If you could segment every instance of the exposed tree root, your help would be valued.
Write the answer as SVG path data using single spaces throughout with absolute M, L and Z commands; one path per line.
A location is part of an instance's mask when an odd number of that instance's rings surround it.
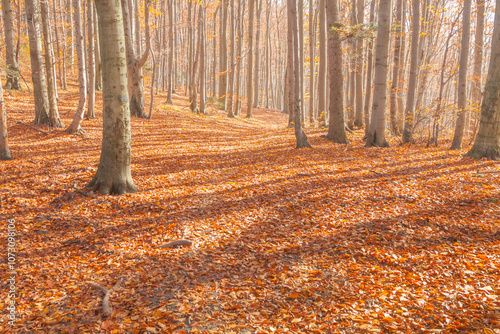
M 162 249 L 165 248 L 171 248 L 179 246 L 192 246 L 193 242 L 192 241 L 183 239 L 184 240 L 176 240 L 163 245 L 156 248 Z
M 116 288 L 121 284 L 122 278 L 120 278 L 114 286 L 110 289 L 109 290 L 101 286 L 91 282 L 87 282 L 88 285 L 92 287 L 102 291 L 104 295 L 102 302 L 102 308 L 103 314 L 108 316 L 112 314 L 112 309 L 109 302 L 109 299 L 112 291 Z

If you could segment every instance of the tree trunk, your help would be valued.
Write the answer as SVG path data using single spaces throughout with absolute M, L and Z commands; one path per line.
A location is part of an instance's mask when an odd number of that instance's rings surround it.
M 397 119 L 397 97 L 399 94 L 399 79 L 401 51 L 402 30 L 401 28 L 404 23 L 402 20 L 402 4 L 403 0 L 397 0 L 396 13 L 395 27 L 396 31 L 395 40 L 394 52 L 393 69 L 391 89 L 390 102 L 390 116 L 391 132 L 396 136 L 400 136 L 399 131 Z
M 3 89 L 0 83 L 0 160 L 11 160 L 11 154 L 9 150 L 8 140 L 8 136 L 7 115 L 3 95 Z M 1 77 L 0 80 L 1 83 Z
M 130 111 L 132 116 L 143 118 L 147 118 L 144 107 L 143 80 L 141 70 L 142 67 L 146 62 L 150 52 L 150 41 L 146 39 L 147 47 L 143 54 L 137 59 L 133 44 L 130 17 L 128 7 L 129 0 L 121 0 L 122 2 L 123 17 L 125 42 L 125 46 L 127 54 L 128 82 L 129 95 L 130 99 Z M 147 8 L 149 8 L 149 1 L 147 1 Z M 148 26 L 150 22 L 146 22 L 146 26 Z
M 54 56 L 52 46 L 52 38 L 49 23 L 49 17 L 47 0 L 41 0 L 40 4 L 41 10 L 42 24 L 45 48 L 44 52 L 45 58 L 45 67 L 47 75 L 47 85 L 48 91 L 50 124 L 56 128 L 61 128 L 63 125 L 59 116 L 57 104 L 57 92 L 55 72 L 54 61 Z
M 130 166 L 131 160 L 131 132 L 129 102 L 127 84 L 127 74 L 125 44 L 124 29 L 121 5 L 121 1 L 105 0 L 96 1 L 99 28 L 101 57 L 103 63 L 103 135 L 100 161 L 96 174 L 87 187 L 92 187 L 94 191 L 98 190 L 104 195 L 113 193 L 120 194 L 136 191 L 137 189 L 132 179 Z
M 15 49 L 14 46 L 14 37 L 12 15 L 12 11 L 11 4 L 10 0 L 2 0 L 2 8 L 4 20 L 4 25 L 6 56 L 6 68 L 7 78 L 5 88 L 10 89 L 21 90 L 20 79 L 20 75 L 19 66 L 17 62 Z
M 89 79 L 88 84 L 88 106 L 86 116 L 88 118 L 95 118 L 95 87 L 96 83 L 95 76 L 96 73 L 95 68 L 95 60 L 94 37 L 94 28 L 95 24 L 94 19 L 94 5 L 93 1 L 88 1 L 88 8 L 87 12 L 88 16 L 87 24 L 88 28 L 88 71 L 89 75 L 88 76 Z
M 38 17 L 37 18 L 38 9 L 35 10 L 36 4 L 35 0 L 25 0 L 26 16 L 28 29 L 31 64 L 31 73 L 33 85 L 35 104 L 35 125 L 41 125 L 46 124 L 51 126 L 49 104 L 46 80 L 45 77 L 45 70 L 43 66 L 41 38 L 40 35 Z
M 201 3 L 199 11 L 199 30 L 198 40 L 199 46 L 199 59 L 200 63 L 199 70 L 199 89 L 200 93 L 199 112 L 206 115 L 206 51 L 206 37 L 205 30 L 206 12 L 205 5 Z
M 288 0 L 288 44 L 288 62 L 289 82 L 289 96 L 291 108 L 293 107 L 295 133 L 296 139 L 296 148 L 312 148 L 305 133 L 302 126 L 302 116 L 301 109 L 299 75 L 300 70 L 298 50 L 299 51 L 297 15 L 297 0 Z
M 326 36 L 326 0 L 320 0 L 319 5 L 319 53 L 318 94 L 318 104 L 319 122 L 324 124 L 326 117 L 326 82 L 327 60 L 327 52 L 326 45 L 327 41 Z
M 174 1 L 170 0 L 167 5 L 168 7 L 167 12 L 168 10 L 169 26 L 169 49 L 168 62 L 167 85 L 167 97 L 166 104 L 172 104 L 173 81 L 173 77 L 174 45 L 174 40 L 173 31 L 174 27 L 173 2 Z
M 385 131 L 386 129 L 386 123 L 385 112 L 387 100 L 387 85 L 388 63 L 388 54 L 390 34 L 392 7 L 392 0 L 381 0 L 379 6 L 379 13 L 377 39 L 375 58 L 375 68 L 374 89 L 371 120 L 370 127 L 367 138 L 366 146 L 388 147 L 389 145 L 386 139 Z
M 420 1 L 416 0 L 412 0 L 412 32 L 411 45 L 410 72 L 408 82 L 408 88 L 406 104 L 405 119 L 403 133 L 403 143 L 409 143 L 413 142 L 413 135 L 415 108 L 415 97 L 417 81 L 418 61 L 418 50 L 420 34 Z
M 253 82 L 254 82 L 254 94 L 253 103 L 255 108 L 259 108 L 259 83 L 260 77 L 259 79 L 260 69 L 260 38 L 261 22 L 262 4 L 262 0 L 256 0 L 257 5 L 256 24 L 257 24 L 256 29 L 255 56 L 255 62 Z
M 236 63 L 237 61 L 236 69 L 235 92 L 236 96 L 235 115 L 240 115 L 241 111 L 241 100 L 240 96 L 241 76 L 241 70 L 243 55 L 242 56 L 243 39 L 244 15 L 246 4 L 245 0 L 244 2 L 239 1 L 238 8 L 239 13 L 238 16 L 238 38 L 237 42 Z
M 314 11 L 314 2 L 311 0 L 309 0 L 309 38 L 310 60 L 310 71 L 309 84 L 309 120 L 310 124 L 315 124 L 315 95 L 315 79 L 316 63 L 315 58 L 316 52 L 316 30 L 318 14 L 313 15 Z
M 70 126 L 66 130 L 68 133 L 73 134 L 77 133 L 82 132 L 81 125 L 84 116 L 86 105 L 87 84 L 86 77 L 86 64 L 83 51 L 84 45 L 84 40 L 82 31 L 81 20 L 81 4 L 80 0 L 73 0 L 74 6 L 74 19 L 76 39 L 77 45 L 76 44 L 78 62 L 79 80 L 79 102 L 77 110 L 73 120 Z
M 357 40 L 356 61 L 356 106 L 354 126 L 359 127 L 363 127 L 363 62 L 364 40 L 361 38 Z M 365 0 L 357 0 L 357 25 L 364 25 L 365 7 Z
M 372 92 L 373 58 L 373 39 L 370 37 L 368 45 L 368 57 L 367 55 L 368 61 L 366 75 L 366 85 L 365 89 L 366 91 L 364 107 L 365 136 L 367 137 L 369 132 L 370 124 L 370 105 Z M 370 24 L 374 23 L 376 1 L 371 1 L 370 10 Z
M 234 88 L 235 71 L 236 67 L 235 60 L 235 41 L 236 43 L 235 34 L 235 21 L 236 9 L 235 5 L 234 0 L 230 0 L 231 13 L 230 20 L 230 41 L 231 45 L 230 56 L 230 66 L 229 79 L 226 108 L 227 106 L 227 116 L 231 118 L 235 117 L 233 108 Z
M 218 91 L 219 100 L 223 102 L 226 101 L 227 87 L 227 72 L 228 68 L 227 49 L 227 28 L 228 6 L 228 0 L 222 0 L 221 17 L 221 32 L 219 40 L 219 47 L 220 51 L 219 60 L 219 93 Z M 227 108 L 226 103 L 224 103 L 224 110 Z
M 458 113 L 453 140 L 451 148 L 453 150 L 460 150 L 462 147 L 462 143 L 464 134 L 467 111 L 467 70 L 470 42 L 470 27 L 471 5 L 471 0 L 465 0 L 464 3 L 463 17 L 462 36 L 460 58 L 459 62 L 458 87 Z
M 492 39 L 491 59 L 481 107 L 481 117 L 478 134 L 472 148 L 466 155 L 476 159 L 480 159 L 484 157 L 493 160 L 500 160 L 500 66 L 500 0 L 496 0 L 496 8 L 493 34 Z
M 484 38 L 485 20 L 484 16 L 485 12 L 485 0 L 477 0 L 476 9 L 477 7 L 476 14 L 477 20 L 474 47 L 474 60 L 472 84 L 472 101 L 475 118 L 473 132 L 473 138 L 476 133 L 481 100 L 482 92 L 482 64 L 483 58 Z
M 247 111 L 246 118 L 253 118 L 253 73 L 254 69 L 253 68 L 254 46 L 253 38 L 254 30 L 254 21 L 255 11 L 254 9 L 256 0 L 248 0 L 249 4 L 249 10 L 248 33 L 248 65 L 247 88 Z
M 327 0 L 326 9 L 327 25 L 332 28 L 328 29 L 328 63 L 330 87 L 329 116 L 329 128 L 327 138 L 337 143 L 347 144 L 348 142 L 345 127 L 344 104 L 344 80 L 342 70 L 342 46 L 338 30 L 331 29 L 334 28 L 340 28 L 342 25 L 340 21 L 339 10 L 337 0 Z

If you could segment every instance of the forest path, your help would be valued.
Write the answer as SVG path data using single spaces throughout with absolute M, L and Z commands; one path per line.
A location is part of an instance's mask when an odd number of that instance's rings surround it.
M 2 220 L 16 219 L 18 248 L 16 258 L 19 323 L 15 332 L 138 333 L 309 333 L 418 332 L 422 329 L 447 332 L 482 332 L 483 328 L 500 329 L 499 317 L 500 221 L 500 174 L 476 174 L 476 170 L 498 170 L 498 163 L 463 159 L 460 152 L 448 151 L 446 147 L 398 146 L 395 139 L 391 148 L 363 148 L 362 132 L 350 136 L 351 146 L 333 144 L 321 136 L 325 131 L 305 128 L 314 149 L 296 150 L 293 129 L 287 129 L 287 115 L 275 111 L 255 110 L 255 119 L 228 119 L 223 112 L 210 108 L 208 116 L 190 114 L 185 97 L 176 99 L 174 106 L 164 106 L 165 96 L 158 96 L 152 120 L 132 119 L 132 175 L 140 191 L 122 196 L 85 195 L 74 188 L 83 189 L 95 173 L 99 159 L 101 139 L 101 113 L 97 111 L 97 119 L 84 121 L 85 136 L 70 136 L 59 130 L 49 130 L 48 136 L 19 123 L 9 122 L 10 141 L 13 160 L 1 163 L 0 202 Z M 32 120 L 32 97 L 22 92 L 5 97 L 10 118 L 28 123 Z M 89 280 L 110 289 L 121 277 L 124 281 L 110 300 L 115 311 L 109 319 L 102 316 L 100 303 L 103 294 L 87 285 Z M 61 114 L 68 125 L 78 102 L 76 92 L 61 92 Z M 175 249 L 160 249 L 161 244 L 180 239 L 190 239 L 194 246 Z M 0 298 L 0 309 L 5 313 L 6 299 Z M 7 323 L 1 323 L 0 331 L 8 331 Z M 4 282 L 0 294 L 8 290 Z

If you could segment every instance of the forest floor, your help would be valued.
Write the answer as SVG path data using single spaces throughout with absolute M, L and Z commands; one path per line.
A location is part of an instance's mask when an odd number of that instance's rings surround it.
M 97 96 L 97 119 L 84 121 L 85 136 L 71 136 L 60 130 L 47 130 L 47 135 L 15 121 L 32 122 L 34 102 L 28 93 L 6 93 L 12 161 L 1 162 L 0 205 L 2 239 L 6 241 L 7 221 L 15 218 L 17 249 L 15 255 L 17 324 L 11 328 L 6 319 L 9 270 L 2 269 L 0 288 L 0 333 L 489 333 L 500 333 L 500 173 L 478 173 L 478 171 L 499 171 L 499 163 L 462 157 L 466 150 L 450 152 L 448 140 L 439 147 L 426 148 L 421 142 L 407 147 L 392 139 L 390 148 L 365 148 L 361 131 L 349 135 L 350 146 L 335 144 L 322 137 L 327 130 L 305 129 L 314 149 L 296 150 L 293 130 L 286 127 L 287 116 L 276 111 L 256 109 L 254 119 L 228 119 L 224 112 L 211 109 L 209 115 L 192 115 L 184 98 L 177 96 L 172 107 L 164 104 L 165 96 L 157 96 L 152 120 L 132 119 L 132 175 L 140 191 L 122 196 L 103 196 L 81 192 L 96 172 L 100 154 L 102 126 L 101 99 Z M 60 110 L 64 123 L 69 124 L 79 101 L 75 85 L 70 92 L 61 91 Z M 110 298 L 113 314 L 107 318 L 102 311 L 103 293 L 88 282 L 110 289 L 121 279 Z M 181 239 L 192 240 L 192 246 L 159 248 L 166 243 Z M 2 263 L 7 264 L 7 253 L 2 251 Z

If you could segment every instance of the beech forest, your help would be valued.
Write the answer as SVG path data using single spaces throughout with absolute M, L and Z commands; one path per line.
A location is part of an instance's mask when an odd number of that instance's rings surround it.
M 0 333 L 231 334 L 316 333 L 320 334 L 419 333 L 500 334 L 500 0 L 1 0 L 0 25 Z

